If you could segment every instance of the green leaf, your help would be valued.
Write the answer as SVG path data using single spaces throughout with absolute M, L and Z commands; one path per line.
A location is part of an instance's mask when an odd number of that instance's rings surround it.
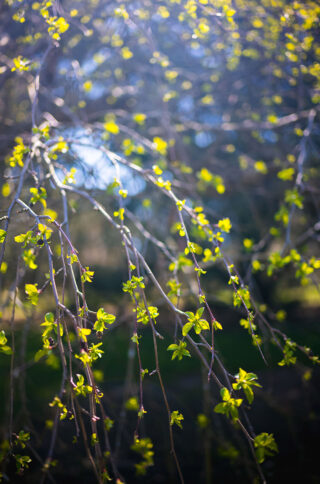
M 248 385 L 244 385 L 243 388 L 243 390 L 247 399 L 249 404 L 253 403 L 254 395 L 252 388 Z
M 186 336 L 191 329 L 192 329 L 193 325 L 193 323 L 191 322 L 186 323 L 183 327 L 182 332 L 183 336 Z
M 5 335 L 5 331 L 3 330 L 2 330 L 0 332 L 0 344 L 1 346 L 6 344 L 7 343 L 7 339 Z
M 1 229 L 0 230 L 0 243 L 3 243 L 5 239 L 7 232 L 5 230 Z
M 50 323 L 54 323 L 55 320 L 54 315 L 52 312 L 49 312 L 45 314 L 45 321 L 49 322 Z
M 32 305 L 37 305 L 38 303 L 38 299 L 39 295 L 37 287 L 38 284 L 25 284 L 25 291 Z
M 224 401 L 216 405 L 214 409 L 215 412 L 224 414 L 228 417 L 232 417 L 232 420 L 237 420 L 238 418 L 238 411 L 237 407 L 241 406 L 242 400 L 243 399 L 238 399 L 232 398 L 230 393 L 228 389 L 224 387 L 220 390 L 220 392 L 221 396 Z
M 103 332 L 105 328 L 105 326 L 104 321 L 100 320 L 97 320 L 94 324 L 94 330 L 98 332 Z
M 177 356 L 178 360 L 180 360 L 184 357 L 183 356 L 191 357 L 190 352 L 186 349 L 187 343 L 180 340 L 179 345 L 175 344 L 172 344 L 168 346 L 167 351 L 173 351 L 172 358 L 173 361 Z
M 30 242 L 35 243 L 36 243 L 36 239 L 33 235 L 32 231 L 29 231 L 24 234 L 23 233 L 14 237 L 15 242 L 23 244 L 22 247 L 25 248 Z
M 256 436 L 254 440 L 254 445 L 257 459 L 260 464 L 263 463 L 266 457 L 271 456 L 278 452 L 278 448 L 274 438 L 273 434 L 269 434 L 264 432 Z
M 175 424 L 182 429 L 182 423 L 181 423 L 184 419 L 183 415 L 176 410 L 171 413 L 170 424 L 171 426 Z
M 77 374 L 78 381 L 74 390 L 77 396 L 78 395 L 87 396 L 88 394 L 92 392 L 92 387 L 89 385 L 85 385 L 84 376 L 80 374 Z
M 235 376 L 237 382 L 232 384 L 233 388 L 233 389 L 238 390 L 243 389 L 244 392 L 249 403 L 250 404 L 251 404 L 254 398 L 254 394 L 252 388 L 252 386 L 262 387 L 254 380 L 257 380 L 257 376 L 253 373 L 248 373 L 244 370 L 240 368 L 239 370 L 239 374 Z
M 226 401 L 230 400 L 230 393 L 228 389 L 224 387 L 220 390 L 220 392 L 221 396 L 224 401 Z
M 0 345 L 0 352 L 5 354 L 6 355 L 11 355 L 12 353 L 12 348 L 10 346 L 6 345 L 2 345 L 1 347 Z
M 115 320 L 115 316 L 111 314 L 106 313 L 103 308 L 100 308 L 97 312 L 97 320 L 94 324 L 94 330 L 98 332 L 103 332 L 106 328 L 105 324 L 109 324 L 109 325 L 113 324 Z
M 79 335 L 79 336 L 83 341 L 87 342 L 87 335 L 88 337 L 91 333 L 91 329 L 87 328 L 80 328 L 78 329 Z
M 86 267 L 83 271 L 81 275 L 81 280 L 83 283 L 86 282 L 92 282 L 92 278 L 94 274 L 94 271 L 90 271 L 89 268 L 90 267 Z
M 217 413 L 225 414 L 226 412 L 226 411 L 224 403 L 220 403 L 215 406 L 214 411 Z
M 199 318 L 201 317 L 204 311 L 204 307 L 200 307 L 197 311 L 196 313 Z

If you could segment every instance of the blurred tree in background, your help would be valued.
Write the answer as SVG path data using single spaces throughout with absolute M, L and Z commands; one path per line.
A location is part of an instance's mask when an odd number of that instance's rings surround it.
M 4 482 L 192 482 L 278 482 L 296 477 L 316 483 L 319 478 L 315 443 L 319 430 L 319 400 L 317 396 L 319 336 L 320 202 L 319 194 L 320 8 L 317 1 L 253 0 L 139 0 L 135 1 L 69 0 L 49 1 L 7 0 L 0 5 L 0 110 L 1 182 L 0 247 L 1 327 L 0 331 L 1 403 L 1 475 Z

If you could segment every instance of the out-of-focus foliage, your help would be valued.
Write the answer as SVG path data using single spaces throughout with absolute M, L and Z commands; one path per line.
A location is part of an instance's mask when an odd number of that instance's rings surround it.
M 184 480 L 176 439 L 192 419 L 203 433 L 206 482 L 211 482 L 210 451 L 212 440 L 211 427 L 227 416 L 237 448 L 240 433 L 244 438 L 247 474 L 265 480 L 260 464 L 278 452 L 273 429 L 264 428 L 256 435 L 247 417 L 246 404 L 255 406 L 255 393 L 260 386 L 244 355 L 232 374 L 218 345 L 231 319 L 241 329 L 261 358 L 280 367 L 299 365 L 302 369 L 320 361 L 304 341 L 296 341 L 285 325 L 289 303 L 296 303 L 300 309 L 319 307 L 319 195 L 320 7 L 316 1 L 252 0 L 167 0 L 155 1 L 51 0 L 47 1 L 7 0 L 0 5 L 0 108 L 1 184 L 0 273 L 2 280 L 0 357 L 10 359 L 8 419 L 0 455 L 5 479 L 14 473 L 39 477 L 33 463 L 35 455 L 44 480 L 53 477 L 58 426 L 62 426 L 82 442 L 94 479 L 101 483 L 112 479 L 119 484 L 134 471 L 127 468 L 127 455 L 133 452 L 137 475 L 151 475 L 157 456 L 157 442 L 152 442 L 144 425 L 149 416 L 143 393 L 156 374 L 167 415 L 153 417 L 166 424 L 171 456 L 175 464 L 174 479 Z M 41 403 L 52 416 L 46 420 L 48 446 L 38 444 L 40 454 L 29 441 L 32 432 L 23 392 L 16 391 L 15 378 L 34 365 L 45 365 L 62 378 Z M 203 406 L 198 416 L 177 410 L 166 389 L 160 368 L 164 358 L 168 365 L 187 365 L 197 357 L 204 367 Z M 128 368 L 122 388 L 123 403 L 104 395 L 106 382 L 102 367 L 108 356 L 106 349 L 119 329 L 128 333 Z M 31 320 L 39 341 L 31 362 L 25 362 L 26 336 Z M 238 460 L 239 450 L 227 442 L 217 453 L 233 461 Z M 145 365 L 144 336 L 149 334 L 154 360 L 148 370 Z M 17 320 L 24 323 L 23 336 L 15 338 Z M 127 419 L 135 415 L 135 427 L 126 434 Z M 305 383 L 312 377 L 309 368 L 303 374 Z M 121 455 L 123 440 L 127 449 Z M 108 375 L 117 369 L 108 367 Z

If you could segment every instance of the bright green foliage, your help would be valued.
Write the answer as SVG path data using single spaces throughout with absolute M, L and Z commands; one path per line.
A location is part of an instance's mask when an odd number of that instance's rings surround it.
M 289 210 L 287 206 L 283 205 L 281 205 L 279 209 L 275 214 L 273 219 L 281 223 L 284 227 L 288 227 L 289 217 Z M 273 227 L 270 229 L 270 233 L 274 236 L 278 236 L 279 234 L 279 230 Z
M 295 172 L 294 168 L 290 167 L 285 169 L 284 169 L 278 172 L 277 177 L 284 181 L 290 181 L 293 179 Z
M 40 128 L 38 127 L 34 127 L 32 130 L 33 134 L 38 134 L 41 138 L 42 136 L 45 140 L 49 140 L 50 138 L 50 133 L 49 135 L 50 129 L 50 128 L 49 124 L 45 124 Z
M 32 231 L 28 231 L 27 233 L 18 235 L 14 237 L 15 242 L 23 244 L 22 247 L 25 248 L 30 242 L 34 243 L 36 242 L 36 238 L 33 237 L 33 235 Z
M 143 277 L 132 276 L 132 278 L 125 283 L 123 283 L 123 292 L 127 292 L 132 295 L 135 289 L 139 288 L 137 287 L 144 289 L 145 287 L 145 285 L 143 281 Z
M 99 344 L 92 344 L 89 348 L 89 354 L 92 362 L 93 361 L 94 361 L 98 359 L 98 358 L 102 358 L 102 354 L 105 352 L 99 348 L 102 346 L 102 343 L 97 343 Z
M 89 268 L 90 267 L 86 267 L 83 271 L 81 275 L 81 280 L 83 283 L 86 282 L 92 282 L 93 274 L 94 276 L 94 271 L 90 271 Z
M 138 305 L 137 309 L 133 310 L 137 312 L 137 322 L 139 322 L 145 325 L 149 324 L 149 322 L 150 317 L 155 323 L 156 318 L 159 316 L 158 308 L 154 306 L 148 306 L 148 312 L 145 307 Z
M 116 211 L 113 213 L 114 217 L 118 217 L 122 222 L 124 219 L 124 210 L 125 209 L 121 208 L 117 211 Z
M 77 374 L 78 381 L 77 382 L 75 387 L 74 388 L 76 395 L 81 395 L 85 397 L 90 393 L 92 392 L 92 388 L 90 385 L 86 385 L 84 381 L 84 376 L 80 374 Z
M 70 263 L 72 264 L 78 262 L 78 258 L 76 254 L 72 253 L 69 258 L 70 259 Z
M 239 277 L 236 275 L 231 275 L 229 280 L 228 283 L 230 285 L 234 284 L 237 285 L 239 284 Z
M 252 388 L 254 386 L 260 387 L 261 389 L 261 385 L 254 381 L 257 380 L 257 376 L 253 373 L 248 373 L 244 370 L 240 368 L 238 373 L 235 377 L 236 379 L 236 383 L 233 383 L 232 386 L 234 390 L 238 390 L 242 389 L 244 392 L 249 403 L 250 404 L 252 403 L 254 398 L 254 394 Z
M 165 180 L 161 177 L 159 177 L 155 182 L 155 183 L 158 187 L 163 188 L 168 191 L 172 190 L 171 189 L 171 182 L 169 180 Z
M 153 165 L 152 168 L 155 174 L 159 176 L 163 173 L 163 170 L 157 165 Z
M 181 237 L 184 237 L 186 234 L 185 230 L 183 226 L 180 222 L 175 222 L 177 223 L 174 223 L 171 229 L 171 232 L 175 233 L 178 232 Z M 186 254 L 186 250 L 185 248 L 185 252 Z
M 89 328 L 79 328 L 78 331 L 79 337 L 85 342 L 87 342 L 87 335 L 88 337 L 91 333 L 91 329 Z
M 251 250 L 254 244 L 254 241 L 253 240 L 249 238 L 245 238 L 243 241 L 243 245 L 246 250 L 249 251 Z
M 167 286 L 169 286 L 170 290 L 168 293 L 168 297 L 174 301 L 176 301 L 177 296 L 181 295 L 180 294 L 181 283 L 178 283 L 175 279 L 171 279 L 167 282 Z
M 269 264 L 267 273 L 269 277 L 270 276 L 272 275 L 275 269 L 278 269 L 283 267 L 289 263 L 291 259 L 289 255 L 285 257 L 282 257 L 279 252 L 275 252 L 271 254 L 270 253 L 269 260 L 270 264 Z
M 188 322 L 183 326 L 182 332 L 183 336 L 186 336 L 193 327 L 196 334 L 200 334 L 202 330 L 209 330 L 210 328 L 209 323 L 205 319 L 201 319 L 204 309 L 204 307 L 200 307 L 195 313 L 187 311 L 185 314 L 186 314 L 188 318 Z
M 142 336 L 137 336 L 139 335 L 135 332 L 131 338 L 131 341 L 138 345 L 139 345 L 139 340 L 141 337 Z
M 165 155 L 167 151 L 167 142 L 161 138 L 159 137 L 155 137 L 154 136 L 153 141 L 155 148 L 160 154 Z
M 1 330 L 0 335 L 0 345 L 5 345 L 7 341 L 7 339 L 5 335 L 5 331 L 3 330 Z
M 114 178 L 114 181 L 108 185 L 107 192 L 108 194 L 112 194 L 114 193 L 114 189 L 120 186 L 120 183 L 118 179 L 116 178 Z
M 173 272 L 175 269 L 180 270 L 184 268 L 185 267 L 189 267 L 193 265 L 192 261 L 188 258 L 182 253 L 183 254 L 179 254 L 176 262 L 172 262 L 169 266 L 169 270 Z
M 273 434 L 269 434 L 264 432 L 256 436 L 254 440 L 254 445 L 257 458 L 259 463 L 263 463 L 266 457 L 271 456 L 278 452 L 278 448 L 274 438 Z
M 203 261 L 203 262 L 207 262 L 210 261 L 214 262 L 218 259 L 221 258 L 221 252 L 219 247 L 215 247 L 214 252 L 208 248 L 205 248 L 203 254 L 204 254 Z
M 75 358 L 79 359 L 83 364 L 85 366 L 91 366 L 92 362 L 91 358 L 88 352 L 87 352 L 83 350 L 80 355 L 75 354 Z
M 258 261 L 257 259 L 252 261 L 252 269 L 253 273 L 255 273 L 259 271 L 263 270 L 264 267 L 259 260 Z
M 69 149 L 67 142 L 65 141 L 63 137 L 60 136 L 58 139 L 58 142 L 53 145 L 50 150 L 50 155 L 52 158 L 56 158 L 55 152 L 56 153 L 67 153 Z
M 4 354 L 8 355 L 12 354 L 12 350 L 11 347 L 6 344 L 7 342 L 7 340 L 4 329 L 3 331 L 2 329 L 0 332 L 0 352 L 4 353 Z
M 212 320 L 212 325 L 214 330 L 222 330 L 223 328 L 221 324 L 221 323 L 216 320 Z
M 249 290 L 246 285 L 238 289 L 233 295 L 233 303 L 235 307 L 239 307 L 244 303 L 249 310 L 251 307 L 251 298 Z
M 174 411 L 172 411 L 170 419 L 170 425 L 172 426 L 175 424 L 182 429 L 182 422 L 184 419 L 183 415 L 176 410 Z
M 145 375 L 146 375 L 150 372 L 149 371 L 146 367 L 146 369 L 142 369 L 141 372 L 141 376 L 142 380 L 144 379 Z
M 173 361 L 175 358 L 179 358 L 177 359 L 181 361 L 184 356 L 191 357 L 190 352 L 186 349 L 187 345 L 187 343 L 183 341 L 179 341 L 179 344 L 172 344 L 168 346 L 167 351 L 173 351 L 172 358 Z
M 176 204 L 178 208 L 179 211 L 182 211 L 185 204 L 186 200 L 177 200 Z
M 146 115 L 142 113 L 137 113 L 133 115 L 133 119 L 137 124 L 142 125 L 145 123 Z
M 57 323 L 55 320 L 53 313 L 50 312 L 45 314 L 45 321 L 40 325 L 45 327 L 44 333 L 43 331 L 42 336 L 44 342 L 53 332 L 56 336 L 58 334 Z M 63 336 L 63 328 L 62 324 L 59 325 L 60 337 Z
M 312 259 L 309 260 L 309 262 L 303 261 L 299 262 L 295 264 L 297 268 L 295 275 L 296 278 L 300 279 L 301 286 L 302 285 L 307 285 L 311 280 L 309 276 L 313 274 L 314 270 L 319 268 L 319 262 L 320 261 Z
M 115 319 L 115 316 L 111 314 L 106 313 L 103 308 L 99 308 L 97 312 L 97 319 L 95 323 L 94 324 L 94 330 L 98 332 L 102 332 L 106 329 L 107 329 L 105 325 L 108 324 L 110 325 L 114 323 Z
M 194 269 L 198 276 L 200 277 L 201 275 L 205 275 L 206 273 L 207 272 L 199 267 L 195 267 Z
M 30 150 L 24 145 L 23 139 L 21 137 L 17 137 L 16 136 L 15 141 L 17 143 L 14 147 L 12 156 L 9 159 L 9 164 L 11 167 L 15 167 L 17 165 L 21 167 L 25 166 L 24 165 L 23 159 L 24 155 Z
M 36 306 L 38 303 L 39 293 L 37 287 L 38 284 L 25 284 L 25 293 L 26 293 L 31 304 Z
M 242 403 L 243 399 L 238 399 L 232 398 L 228 389 L 224 387 L 219 391 L 223 400 L 224 401 L 220 403 L 215 406 L 214 411 L 217 413 L 225 414 L 225 415 L 233 420 L 237 420 L 239 416 L 238 413 L 238 408 Z
M 198 173 L 197 171 L 197 176 L 199 180 L 198 185 L 198 189 L 201 193 L 201 191 L 205 191 L 208 186 L 213 186 L 217 192 L 219 194 L 223 194 L 225 191 L 224 181 L 222 177 L 220 175 L 216 175 L 211 172 L 206 168 L 202 168 Z
M 232 227 L 232 225 L 229 218 L 224 218 L 226 219 L 219 220 L 218 224 L 217 224 L 220 229 L 224 232 L 229 233 Z
M 30 190 L 31 195 L 32 195 L 29 203 L 33 205 L 39 202 L 43 205 L 43 206 L 45 209 L 47 205 L 46 201 L 47 197 L 47 193 L 45 188 L 41 187 L 39 189 L 35 187 L 31 187 Z
M 91 366 L 93 362 L 97 360 L 98 358 L 102 358 L 102 356 L 104 352 L 100 347 L 102 346 L 102 343 L 96 343 L 98 344 L 93 344 L 89 347 L 88 352 L 84 350 L 81 351 L 80 355 L 74 355 L 77 359 L 81 360 L 84 366 Z
M 26 266 L 33 270 L 34 270 L 38 267 L 36 263 L 35 262 L 36 256 L 33 251 L 33 249 L 28 249 L 23 252 L 23 259 L 24 261 Z
M 44 237 L 48 240 L 50 239 L 52 233 L 52 229 L 49 228 L 45 225 L 40 223 L 39 225 L 38 223 L 38 228 L 39 232 L 38 236 L 38 240 Z
M 313 256 L 309 261 L 303 260 L 303 258 L 296 249 L 291 249 L 289 253 L 285 256 L 283 256 L 278 252 L 274 252 L 270 254 L 269 259 L 269 263 L 267 271 L 268 276 L 271 276 L 276 270 L 281 269 L 291 263 L 296 267 L 295 277 L 301 280 L 300 281 L 301 285 L 305 285 L 309 283 L 310 279 L 309 277 L 315 270 L 320 268 L 320 261 Z
M 287 366 L 294 365 L 296 362 L 297 357 L 293 355 L 296 349 L 296 343 L 292 341 L 288 338 L 285 343 L 285 345 L 283 349 L 283 359 L 277 364 L 280 366 Z
M 76 182 L 75 178 L 76 172 L 77 174 L 77 169 L 74 167 L 72 167 L 70 171 L 67 174 L 64 179 L 62 183 L 65 184 L 74 184 Z
M 99 443 L 99 439 L 96 433 L 92 433 L 91 438 L 91 445 L 94 446 Z
M 303 209 L 303 196 L 298 192 L 299 191 L 295 188 L 291 190 L 287 190 L 285 193 L 285 202 L 289 204 L 289 205 L 293 205 L 300 209 Z
M 119 128 L 114 119 L 108 119 L 104 125 L 104 129 L 108 132 L 112 134 L 118 134 L 119 132 Z
M 17 318 L 33 315 L 36 326 L 38 297 L 43 292 L 42 304 L 55 308 L 41 324 L 43 346 L 30 361 L 67 376 L 59 394 L 50 405 L 57 407 L 62 421 L 75 411 L 77 427 L 82 417 L 87 431 L 94 422 L 86 441 L 96 446 L 92 456 L 101 481 L 111 480 L 106 469 L 113 456 L 101 435 L 114 425 L 103 410 L 104 399 L 95 383 L 105 381 L 102 370 L 92 370 L 93 363 L 103 357 L 102 342 L 97 343 L 116 318 L 101 308 L 95 313 L 91 307 L 94 290 L 83 285 L 92 282 L 94 272 L 80 263 L 88 253 L 77 253 L 86 237 L 77 241 L 77 235 L 95 225 L 94 236 L 104 233 L 98 220 L 104 219 L 110 232 L 105 242 L 118 252 L 112 263 L 117 272 L 128 266 L 129 280 L 123 283 L 123 292 L 129 293 L 137 318 L 127 317 L 130 365 L 129 392 L 141 391 L 141 398 L 131 397 L 124 405 L 136 422 L 133 449 L 143 457 L 136 470 L 143 475 L 153 463 L 153 447 L 150 439 L 139 439 L 142 429 L 145 362 L 144 333 L 153 332 L 157 366 L 149 373 L 158 375 L 165 398 L 160 368 L 163 334 L 170 331 L 172 360 L 198 355 L 204 364 L 214 394 L 218 380 L 226 383 L 214 412 L 224 414 L 235 423 L 242 400 L 234 397 L 240 390 L 251 405 L 258 376 L 240 368 L 234 379 L 225 366 L 220 344 L 220 305 L 230 303 L 256 347 L 266 340 L 284 348 L 280 366 L 296 364 L 298 350 L 314 364 L 320 360 L 310 349 L 292 342 L 282 331 L 279 307 L 296 295 L 300 285 L 310 284 L 310 291 L 298 293 L 305 306 L 314 298 L 311 283 L 317 280 L 320 261 L 317 249 L 319 168 L 316 163 L 318 146 L 320 87 L 319 7 L 316 1 L 173 0 L 153 1 L 51 0 L 6 0 L 3 10 L 3 56 L 0 73 L 6 107 L 0 114 L 4 136 L 4 182 L 1 189 L 4 205 L 1 220 L 27 231 L 13 238 L 20 246 L 7 239 L 5 261 L 0 261 L 0 275 L 6 275 L 1 306 L 3 321 L 10 320 L 11 304 Z M 271 434 L 262 433 L 253 440 L 259 462 L 278 451 Z M 25 283 L 25 267 L 13 267 L 21 259 L 29 270 L 39 269 L 25 288 L 30 304 L 20 305 L 19 292 Z M 199 414 L 196 421 L 208 440 L 215 432 L 209 415 Z M 172 441 L 172 425 L 182 426 L 183 415 L 167 407 L 170 417 L 168 428 Z M 239 453 L 227 441 L 218 454 L 233 460 Z M 254 432 L 244 418 L 238 425 L 252 446 Z M 8 354 L 12 352 L 3 329 L 0 333 L 0 352 Z M 15 457 L 19 473 L 30 462 L 28 455 Z M 101 217 L 83 218 L 89 204 Z M 12 445 L 25 445 L 27 433 L 21 432 Z M 115 434 L 121 435 L 121 417 L 111 435 L 111 451 Z M 18 352 L 21 338 L 9 337 Z M 265 275 L 272 276 L 265 299 Z M 14 456 L 9 443 L 0 453 Z M 96 264 L 97 245 L 88 261 Z M 20 417 L 14 401 L 13 424 Z M 0 244 L 6 240 L 6 231 L 0 228 Z M 201 306 L 194 314 L 184 308 Z M 112 181 L 104 191 L 105 175 Z M 101 265 L 111 263 L 101 256 Z M 53 463 L 45 461 L 44 472 Z M 83 375 L 75 373 L 82 364 Z M 205 308 L 208 319 L 201 319 Z
M 59 416 L 60 420 L 64 420 L 67 416 L 70 420 L 74 418 L 73 414 L 71 412 L 71 415 L 68 411 L 67 407 L 62 403 L 60 398 L 56 396 L 50 404 L 49 402 L 49 406 L 51 407 L 55 407 L 56 405 L 59 410 Z
M 42 16 L 46 19 L 47 24 L 49 25 L 48 30 L 48 32 L 53 39 L 56 40 L 60 40 L 61 38 L 60 34 L 61 34 L 67 31 L 69 27 L 69 25 L 66 20 L 62 17 L 49 16 L 51 15 L 47 14 L 46 14 Z
M 140 439 L 137 437 L 135 437 L 134 443 L 131 447 L 131 449 L 139 454 L 143 459 L 139 464 L 135 464 L 137 475 L 145 475 L 148 467 L 152 466 L 154 465 L 153 456 L 154 456 L 153 445 L 150 438 L 144 438 Z
M 30 63 L 28 59 L 21 56 L 19 56 L 17 57 L 12 59 L 14 66 L 15 67 L 12 67 L 11 71 L 14 71 L 13 72 L 17 70 L 21 72 L 26 71 L 28 71 L 30 67 L 29 65 Z
M 0 229 L 0 243 L 3 243 L 5 239 L 6 235 L 6 231 L 2 229 Z
M 255 170 L 260 173 L 264 175 L 266 175 L 268 172 L 268 168 L 265 162 L 261 160 L 260 160 L 256 162 L 255 161 L 254 166 Z
M 251 335 L 251 332 L 256 330 L 257 328 L 253 321 L 254 320 L 245 319 L 241 318 L 243 319 L 240 319 L 240 325 L 247 330 Z

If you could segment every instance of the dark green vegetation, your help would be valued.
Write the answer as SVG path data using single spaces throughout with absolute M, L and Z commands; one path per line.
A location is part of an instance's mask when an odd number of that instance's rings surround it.
M 282 0 L 192 0 L 130 1 L 74 0 L 46 1 L 8 0 L 0 5 L 0 138 L 1 154 L 0 273 L 1 304 L 0 353 L 1 424 L 0 473 L 3 482 L 156 482 L 288 482 L 293 481 L 318 482 L 317 445 L 319 429 L 319 334 L 320 204 L 319 193 L 320 7 L 313 1 L 289 2 Z

